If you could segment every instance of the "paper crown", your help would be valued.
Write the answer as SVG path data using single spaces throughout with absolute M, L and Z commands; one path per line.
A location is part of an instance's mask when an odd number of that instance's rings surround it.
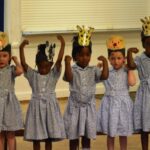
M 107 48 L 107 49 L 114 50 L 126 49 L 125 48 L 125 43 L 123 37 L 116 35 L 111 36 L 106 42 Z
M 91 39 L 91 34 L 94 30 L 95 29 L 91 27 L 87 27 L 83 26 L 81 27 L 78 25 L 77 24 L 77 28 L 79 32 L 78 35 L 78 44 L 81 46 L 89 46 Z
M 150 36 L 150 17 L 145 17 L 144 19 L 140 19 L 143 24 L 142 27 L 143 32 L 144 36 Z
M 39 44 L 38 47 L 38 51 L 36 57 L 36 63 L 37 63 L 44 60 L 51 62 L 53 62 L 53 58 L 55 54 L 54 48 L 55 50 L 56 45 L 54 44 L 49 45 L 49 43 L 47 40 L 45 44 Z
M 7 34 L 5 32 L 1 32 L 0 30 L 0 50 L 2 50 L 7 46 L 9 42 Z

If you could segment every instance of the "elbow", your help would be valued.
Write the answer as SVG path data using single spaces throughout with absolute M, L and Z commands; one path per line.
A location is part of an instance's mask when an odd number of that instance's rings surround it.
M 135 86 L 136 85 L 136 81 L 133 81 L 128 83 L 130 87 L 131 86 Z

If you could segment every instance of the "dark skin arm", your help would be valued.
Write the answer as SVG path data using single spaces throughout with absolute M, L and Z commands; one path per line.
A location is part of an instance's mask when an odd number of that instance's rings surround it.
M 58 72 L 60 70 L 61 66 L 62 59 L 64 54 L 65 43 L 64 39 L 61 35 L 57 35 L 57 39 L 61 42 L 61 46 L 60 49 L 57 60 L 55 64 L 57 68 Z
M 98 59 L 100 61 L 102 61 L 102 69 L 103 67 L 102 72 L 100 78 L 102 80 L 106 80 L 107 79 L 109 75 L 108 64 L 107 59 L 103 56 L 99 56 Z
M 28 67 L 28 63 L 27 65 L 24 54 L 24 47 L 29 44 L 28 40 L 23 40 L 23 42 L 21 43 L 19 47 L 20 53 L 20 57 L 21 65 L 22 65 L 25 72 L 27 72 Z
M 132 53 L 136 53 L 134 54 L 138 53 L 139 50 L 136 48 L 129 48 L 127 54 L 127 65 L 128 69 L 132 70 L 136 69 L 137 66 L 136 65 L 133 58 Z
M 71 57 L 67 55 L 66 57 L 65 55 L 65 71 L 64 75 L 66 79 L 66 81 L 71 82 L 73 80 L 73 76 L 71 66 L 71 60 L 72 58 Z

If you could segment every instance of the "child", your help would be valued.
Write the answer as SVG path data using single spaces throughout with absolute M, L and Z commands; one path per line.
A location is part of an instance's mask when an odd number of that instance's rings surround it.
M 134 107 L 134 124 L 135 130 L 137 130 L 141 131 L 141 137 L 142 149 L 144 150 L 148 150 L 148 132 L 150 132 L 150 81 L 150 38 L 150 18 L 145 17 L 145 19 L 141 19 L 141 20 L 143 24 L 141 35 L 141 39 L 144 50 L 144 51 L 141 55 L 136 57 L 134 62 L 134 59 L 133 61 L 132 53 L 136 53 L 139 51 L 136 49 L 129 49 L 128 53 L 129 65 L 128 63 L 129 68 L 134 69 L 136 69 L 137 68 L 139 76 L 140 82 L 140 84 L 136 94 L 136 97 Z
M 23 69 L 18 60 L 16 56 L 11 57 L 11 46 L 8 42 L 8 38 L 6 33 L 2 32 L 0 32 L 0 150 L 2 150 L 4 145 L 3 146 L 5 135 L 7 139 L 7 143 L 9 150 L 14 150 L 16 149 L 15 142 L 15 131 L 19 130 L 23 128 L 23 123 L 22 114 L 19 101 L 18 101 L 16 96 L 15 93 L 14 84 L 15 86 L 15 78 L 23 73 Z M 10 65 L 11 59 L 14 61 L 15 65 Z
M 58 56 L 57 60 L 53 68 L 52 67 L 53 63 L 52 59 L 53 60 L 51 56 L 53 56 L 53 50 L 51 50 L 52 46 L 47 50 L 48 43 L 38 45 L 38 51 L 36 55 L 36 63 L 38 70 L 38 71 L 35 70 L 28 66 L 28 65 L 25 60 L 24 53 L 24 46 L 28 44 L 28 41 L 26 40 L 23 41 L 20 46 L 20 54 L 21 62 L 23 66 L 25 72 L 25 76 L 27 79 L 32 89 L 32 96 L 27 113 L 25 127 L 25 140 L 29 140 L 33 141 L 33 149 L 36 150 L 40 150 L 40 142 L 43 141 L 45 142 L 45 150 L 51 150 L 52 148 L 52 141 L 60 140 L 65 138 L 65 132 L 64 125 L 59 106 L 56 99 L 55 88 L 56 88 L 56 84 L 60 75 L 61 71 L 61 62 L 63 57 L 65 44 L 64 40 L 62 36 L 58 35 L 57 37 L 60 41 L 61 43 L 61 47 Z
M 108 150 L 114 150 L 114 138 L 117 136 L 121 137 L 120 138 L 120 144 L 121 150 L 126 150 L 127 148 L 127 136 L 132 134 L 133 130 L 133 117 L 132 119 L 133 104 L 131 99 L 129 95 L 129 86 L 131 86 L 135 85 L 136 81 L 135 76 L 133 73 L 133 71 L 129 70 L 125 67 L 125 47 L 123 38 L 119 36 L 113 36 L 108 39 L 107 43 L 108 51 L 108 58 L 110 63 L 112 67 L 109 70 L 109 75 L 108 79 L 104 81 L 105 91 L 104 97 L 103 97 L 101 105 L 98 112 L 98 117 L 97 128 L 98 132 L 103 132 L 101 133 L 107 134 L 107 146 Z
M 90 28 L 89 30 L 85 30 L 84 25 L 82 29 L 78 26 L 79 31 L 80 31 L 78 36 L 74 37 L 73 46 L 72 57 L 75 62 L 75 63 L 71 68 L 71 57 L 66 55 L 65 60 L 65 72 L 64 77 L 65 81 L 69 82 L 70 88 L 70 94 L 67 108 L 64 115 L 65 129 L 66 129 L 67 137 L 70 141 L 70 150 L 75 150 L 79 149 L 79 137 L 82 137 L 82 146 L 83 150 L 90 150 L 90 139 L 95 139 L 96 137 L 96 116 L 95 99 L 95 95 L 96 83 L 100 82 L 101 80 L 105 80 L 108 76 L 108 67 L 107 60 L 102 56 L 98 57 L 98 61 L 99 60 L 103 62 L 103 70 L 101 71 L 99 67 L 93 66 L 89 66 L 90 58 L 91 60 L 92 48 L 92 44 L 90 40 L 91 32 L 94 29 Z M 81 32 L 81 36 L 80 38 L 80 34 Z

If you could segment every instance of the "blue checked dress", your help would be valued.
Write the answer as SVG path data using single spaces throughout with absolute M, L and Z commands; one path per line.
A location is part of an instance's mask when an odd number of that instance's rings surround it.
M 149 132 L 150 130 L 150 58 L 145 55 L 146 54 L 142 53 L 141 56 L 137 56 L 135 59 L 135 64 L 136 62 L 139 77 L 140 81 L 140 84 L 136 94 L 136 97 L 134 105 L 134 124 L 135 130 L 142 130 L 146 132 Z
M 16 78 L 15 71 L 15 66 L 9 66 L 9 65 L 5 67 L 0 69 L 0 132 L 3 131 L 14 131 L 22 129 L 24 127 L 23 124 L 22 114 L 20 104 L 15 94 L 14 88 L 15 82 L 15 76 Z
M 44 140 L 50 138 L 55 141 L 56 140 L 60 140 L 65 138 L 65 132 L 63 119 L 61 115 L 60 109 L 57 101 L 55 92 L 56 84 L 60 75 L 60 71 L 59 73 L 55 65 L 54 68 L 46 75 L 41 75 L 36 71 L 32 69 L 29 66 L 27 72 L 25 73 L 25 77 L 26 77 L 31 87 L 32 91 L 32 96 L 29 105 L 26 117 L 25 128 L 25 134 L 24 136 L 25 140 Z
M 87 66 L 87 67 L 83 69 L 78 66 L 76 64 L 72 66 L 73 80 L 73 81 L 69 83 L 70 95 L 68 101 L 68 103 L 64 116 L 65 127 L 68 140 L 69 139 L 77 139 L 81 136 L 86 136 L 84 137 L 95 139 L 96 137 L 96 114 L 95 97 L 96 83 L 100 82 L 100 77 L 101 73 L 100 68 Z M 64 79 L 65 81 L 65 76 Z
M 118 70 L 111 68 L 109 71 L 109 77 L 108 79 L 104 81 L 105 91 L 100 107 L 97 114 L 97 131 L 108 135 L 112 137 L 119 136 L 127 136 L 132 134 L 133 132 L 133 103 L 129 95 L 129 90 L 127 78 L 127 72 L 125 68 L 122 68 Z

